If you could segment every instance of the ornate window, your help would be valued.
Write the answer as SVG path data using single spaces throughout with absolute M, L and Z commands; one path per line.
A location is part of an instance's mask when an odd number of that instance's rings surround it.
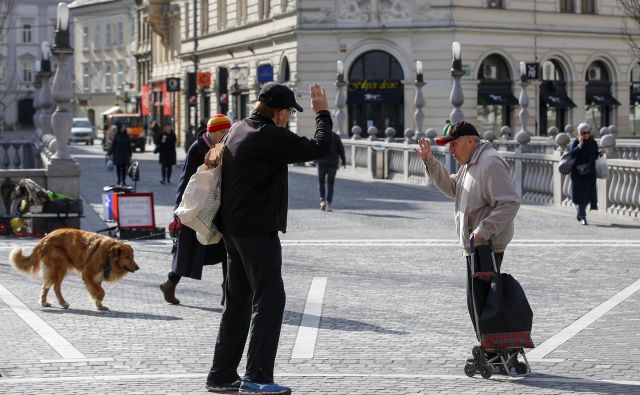
M 236 1 L 237 7 L 237 23 L 238 25 L 246 23 L 247 17 L 247 0 L 238 0 Z
M 32 41 L 32 25 L 29 23 L 24 23 L 22 27 L 22 42 L 25 43 L 31 43 Z
M 540 88 L 539 105 L 539 127 L 540 135 L 547 135 L 549 127 L 556 127 L 559 131 L 563 131 L 564 125 L 569 121 L 568 116 L 569 110 L 576 106 L 567 93 L 565 74 L 558 61 L 552 59 L 544 62 L 541 69 L 542 76 Z
M 501 9 L 504 8 L 503 0 L 487 0 L 487 8 Z
M 226 28 L 227 16 L 227 1 L 225 0 L 218 0 L 217 15 L 217 20 L 218 30 L 222 30 Z
M 581 0 L 581 13 L 586 14 L 596 14 L 596 1 L 594 0 Z
M 612 83 L 608 69 L 602 61 L 594 61 L 587 69 L 585 77 L 587 82 L 586 89 L 586 111 L 587 122 L 590 123 L 594 130 L 598 130 L 602 127 L 610 125 L 613 107 L 620 105 L 616 98 L 612 95 L 611 88 Z
M 90 91 L 90 67 L 89 63 L 84 63 L 82 64 L 83 92 L 85 92 L 86 93 Z
M 101 36 L 101 31 L 100 24 L 96 23 L 94 29 L 94 50 L 98 49 L 100 48 Z
M 258 0 L 258 13 L 259 19 L 264 19 L 269 18 L 270 14 L 271 3 L 270 0 Z
M 629 118 L 631 131 L 633 136 L 637 136 L 640 135 L 640 63 L 636 63 L 632 69 L 630 79 L 631 84 L 630 91 L 630 113 Z
M 112 69 L 112 67 L 111 63 L 107 62 L 106 64 L 105 62 L 105 90 L 111 92 L 109 91 L 113 91 Z
M 104 47 L 106 48 L 110 48 L 112 43 L 112 27 L 111 23 L 107 22 L 105 26 L 105 40 Z
M 89 27 L 87 26 L 83 26 L 82 46 L 83 49 L 85 50 L 89 49 Z
M 118 21 L 117 26 L 116 36 L 117 38 L 117 45 L 119 46 L 123 46 L 124 42 L 124 25 L 122 21 Z
M 479 69 L 477 77 L 479 81 L 478 89 L 477 108 L 477 121 L 479 129 L 486 130 L 491 130 L 498 133 L 502 126 L 511 126 L 511 116 L 514 106 L 518 105 L 518 101 L 512 93 L 512 78 L 509 69 L 505 60 L 501 55 L 493 54 L 484 59 Z
M 27 83 L 31 83 L 33 80 L 33 63 L 30 61 L 23 61 L 22 66 L 22 82 Z
M 209 31 L 209 0 L 201 0 L 200 5 L 200 24 L 201 28 L 200 30 L 201 34 L 207 34 Z M 226 1 L 222 1 L 225 3 L 224 10 L 224 17 L 226 21 Z

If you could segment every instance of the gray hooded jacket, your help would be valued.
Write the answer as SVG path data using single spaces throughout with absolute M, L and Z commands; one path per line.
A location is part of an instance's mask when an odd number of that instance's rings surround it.
M 444 194 L 455 199 L 455 217 L 457 230 L 465 255 L 470 255 L 469 238 L 471 233 L 477 233 L 486 240 L 492 239 L 495 252 L 503 252 L 513 237 L 514 229 L 514 219 L 520 206 L 520 197 L 516 191 L 508 163 L 494 150 L 488 142 L 482 142 L 475 150 L 468 163 L 460 167 L 457 173 L 450 175 L 440 162 L 434 158 L 425 162 L 427 172 L 439 190 Z

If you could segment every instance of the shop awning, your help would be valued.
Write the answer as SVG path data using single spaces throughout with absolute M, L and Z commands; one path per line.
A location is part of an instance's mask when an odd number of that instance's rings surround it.
M 550 107 L 563 109 L 568 108 L 577 107 L 575 103 L 564 93 L 552 93 L 543 95 L 543 99 L 547 105 Z
M 587 94 L 587 103 L 590 104 L 610 106 L 618 106 L 622 104 L 619 102 L 610 94 L 600 93 L 602 94 Z
M 512 93 L 503 91 L 501 92 L 492 92 L 482 91 L 478 93 L 478 104 L 483 105 L 511 106 L 515 106 L 518 105 L 518 101 Z
M 101 113 L 102 116 L 114 114 L 122 112 L 119 106 L 114 106 Z

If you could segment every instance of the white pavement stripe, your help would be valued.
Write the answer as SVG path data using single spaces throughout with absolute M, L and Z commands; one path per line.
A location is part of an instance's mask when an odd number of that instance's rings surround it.
M 86 357 L 62 336 L 31 310 L 24 304 L 6 288 L 0 283 L 0 298 L 27 324 L 39 335 L 64 359 L 86 359 Z
M 317 338 L 326 286 L 327 281 L 327 277 L 314 277 L 311 284 L 309 291 L 302 318 L 292 352 L 291 359 L 306 359 L 313 358 Z
M 155 374 L 121 375 L 83 376 L 28 378 L 15 378 L 3 377 L 0 381 L 0 388 L 4 385 L 34 383 L 61 382 L 88 382 L 103 381 L 116 382 L 145 380 L 162 381 L 181 379 L 193 379 L 204 380 L 202 372 L 198 373 L 178 373 L 174 374 L 168 373 Z M 400 374 L 387 374 L 329 373 L 279 373 L 275 376 L 282 378 L 373 378 L 386 379 L 457 380 L 471 382 L 471 379 L 463 375 Z M 587 382 L 593 385 L 601 384 L 624 385 L 639 388 L 628 388 L 629 391 L 640 390 L 640 381 L 580 378 L 558 377 L 538 377 L 534 375 L 520 378 L 500 377 L 494 377 L 492 381 L 499 382 L 518 381 L 551 383 L 560 384 L 579 384 Z
M 527 356 L 533 359 L 541 359 L 569 340 L 619 304 L 631 296 L 640 289 L 640 279 L 635 282 L 606 301 L 593 309 L 553 336 L 529 352 Z

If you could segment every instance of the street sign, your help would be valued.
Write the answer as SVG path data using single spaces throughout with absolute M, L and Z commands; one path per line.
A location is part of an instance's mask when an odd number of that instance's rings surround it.
M 526 63 L 526 71 L 527 79 L 532 80 L 539 79 L 539 72 L 540 64 L 538 63 Z
M 258 82 L 261 84 L 273 81 L 273 66 L 270 64 L 264 64 L 266 65 L 261 65 L 257 67 Z
M 179 92 L 180 90 L 180 78 L 174 77 L 169 77 L 171 78 L 166 78 L 166 88 L 168 92 Z
M 211 72 L 205 71 L 199 71 L 197 77 L 197 85 L 201 87 L 210 87 L 211 83 Z
M 464 74 L 462 75 L 466 76 L 469 76 L 471 73 L 471 69 L 470 65 L 467 64 L 463 64 L 462 66 L 462 70 Z

